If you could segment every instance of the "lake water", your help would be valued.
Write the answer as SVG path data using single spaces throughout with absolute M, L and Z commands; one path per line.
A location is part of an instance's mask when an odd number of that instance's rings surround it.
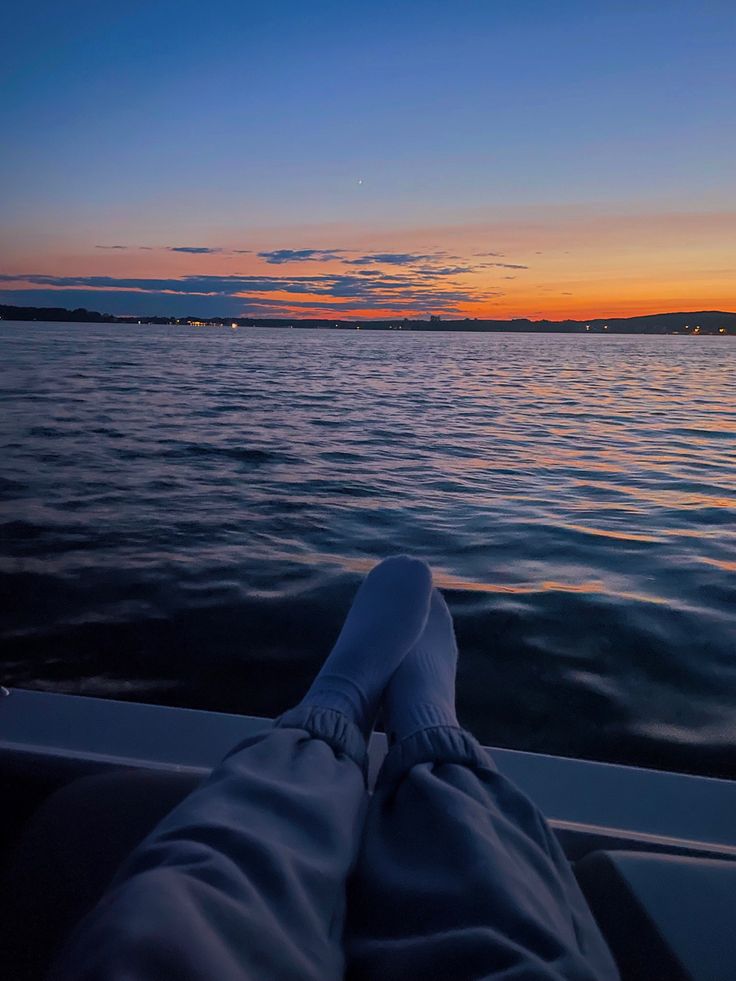
M 494 335 L 227 329 L 145 326 L 1 323 L 0 328 L 0 563 L 2 682 L 11 685 L 271 715 L 298 700 L 336 635 L 360 576 L 382 555 L 404 551 L 428 558 L 455 614 L 461 656 L 458 684 L 459 715 L 485 743 L 736 777 L 736 343 L 728 338 Z

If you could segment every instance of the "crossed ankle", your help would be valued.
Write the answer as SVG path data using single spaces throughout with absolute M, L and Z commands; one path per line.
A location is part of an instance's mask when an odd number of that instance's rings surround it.
M 437 702 L 413 702 L 400 714 L 395 711 L 386 718 L 386 731 L 391 742 L 400 741 L 422 729 L 438 726 L 446 726 L 455 727 L 459 726 L 454 706 Z
M 329 677 L 318 679 L 302 700 L 302 705 L 336 710 L 344 715 L 359 728 L 364 731 L 370 720 L 371 712 L 371 706 L 367 697 L 358 685 L 349 678 L 341 678 L 337 681 Z

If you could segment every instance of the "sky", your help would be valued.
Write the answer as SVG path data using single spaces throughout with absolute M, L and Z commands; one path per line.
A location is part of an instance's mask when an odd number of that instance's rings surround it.
M 0 302 L 89 308 L 117 314 L 366 318 L 400 317 L 577 319 L 705 309 L 736 311 L 736 9 L 735 0 L 556 0 L 442 0 L 250 2 L 245 0 L 110 2 L 12 2 L 3 19 L 4 48 L 0 71 Z

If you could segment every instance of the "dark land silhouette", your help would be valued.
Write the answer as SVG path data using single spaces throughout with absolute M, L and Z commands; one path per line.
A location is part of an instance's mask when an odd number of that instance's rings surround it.
M 0 305 L 0 320 L 53 322 L 187 325 L 218 326 L 235 324 L 240 327 L 327 329 L 399 330 L 445 332 L 594 333 L 649 334 L 736 335 L 736 313 L 717 311 L 678 312 L 619 318 L 598 318 L 586 320 L 533 320 L 522 318 L 499 320 L 473 318 L 444 320 L 435 316 L 424 319 L 393 318 L 377 320 L 283 318 L 209 317 L 116 316 L 80 308 L 72 310 L 59 307 L 40 307 Z

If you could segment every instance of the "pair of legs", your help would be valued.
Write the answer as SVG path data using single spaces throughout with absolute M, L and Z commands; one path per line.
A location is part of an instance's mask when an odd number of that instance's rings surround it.
M 617 972 L 560 848 L 540 812 L 500 774 L 475 740 L 457 726 L 454 708 L 455 642 L 450 615 L 424 563 L 399 557 L 382 563 L 364 580 L 335 647 L 303 701 L 269 729 L 237 746 L 205 782 L 185 799 L 140 844 L 118 872 L 106 896 L 80 925 L 50 973 L 58 981 L 161 979 L 240 981 L 244 979 L 455 979 L 616 979 Z M 371 797 L 366 792 L 366 740 L 381 705 L 391 747 Z

